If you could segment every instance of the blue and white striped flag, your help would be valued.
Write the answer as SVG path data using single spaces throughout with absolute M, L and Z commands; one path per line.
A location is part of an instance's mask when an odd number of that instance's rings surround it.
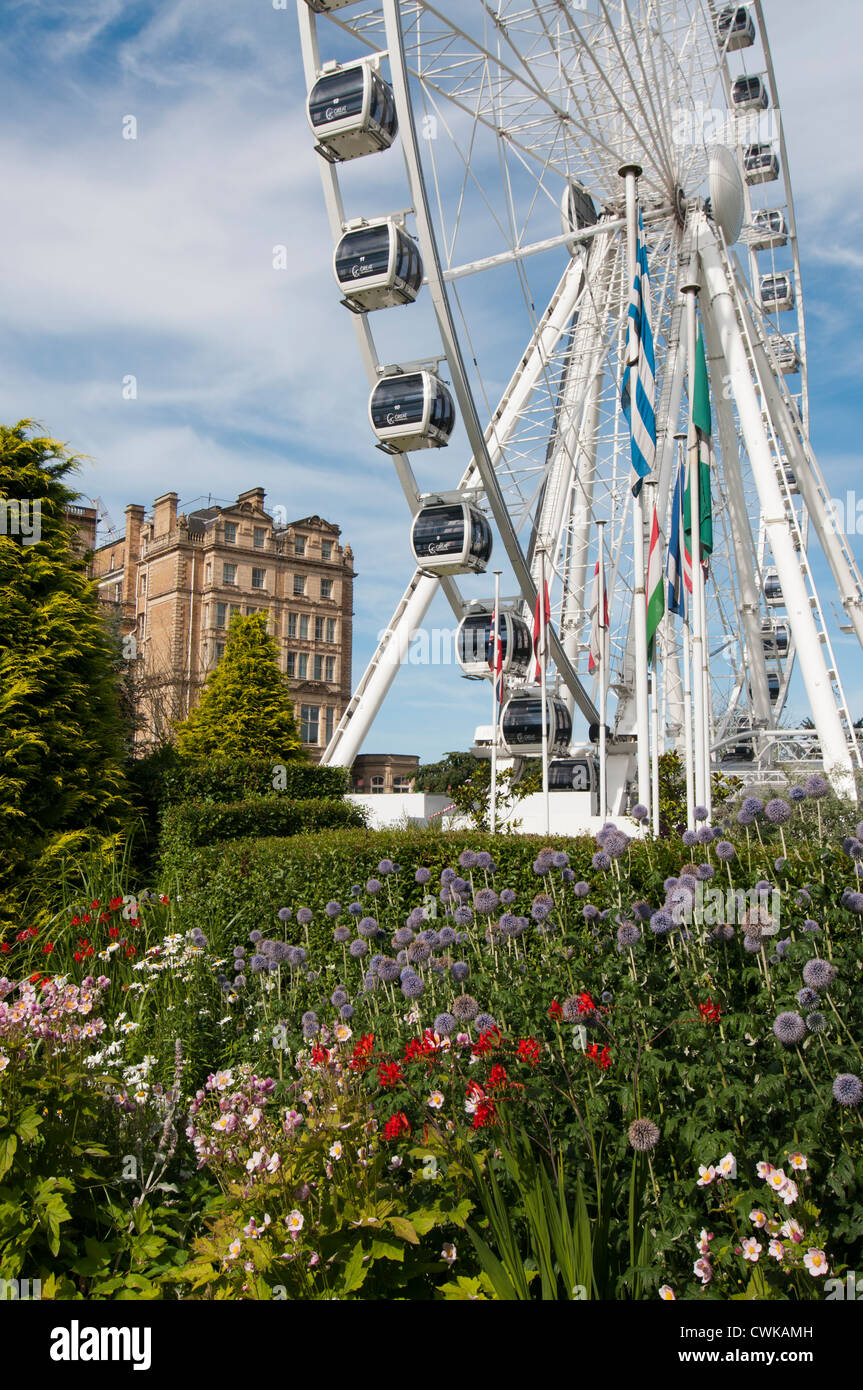
M 653 471 L 656 453 L 655 377 L 655 360 L 653 334 L 650 318 L 650 285 L 642 214 L 639 208 L 636 269 L 629 312 L 626 360 L 621 389 L 622 407 L 630 427 L 631 439 L 632 474 L 631 484 L 633 495 L 637 497 L 641 490 L 643 479 Z M 634 369 L 635 373 L 635 408 L 633 412 L 631 380 Z
M 686 622 L 686 600 L 684 582 L 684 566 L 682 549 L 683 483 L 683 470 L 681 464 L 678 469 L 674 492 L 666 570 L 668 585 L 668 595 L 667 608 L 668 612 L 683 617 Z

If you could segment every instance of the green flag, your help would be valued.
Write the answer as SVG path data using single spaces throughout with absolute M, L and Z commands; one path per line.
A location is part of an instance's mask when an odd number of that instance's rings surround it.
M 695 377 L 693 392 L 693 418 L 696 434 L 700 464 L 699 485 L 700 519 L 700 542 L 702 558 L 711 556 L 713 547 L 713 531 L 711 485 L 711 474 L 713 455 L 711 439 L 712 421 L 708 373 L 702 333 L 699 325 L 696 348 Z M 687 461 L 687 476 L 684 503 L 684 526 L 687 551 L 691 554 L 691 508 L 689 466 Z

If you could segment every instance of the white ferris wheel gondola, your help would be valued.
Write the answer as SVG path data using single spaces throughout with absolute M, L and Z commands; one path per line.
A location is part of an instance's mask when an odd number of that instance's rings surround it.
M 374 57 L 342 66 L 335 62 L 326 64 L 309 94 L 307 110 L 308 120 L 317 141 L 316 148 L 329 161 L 344 162 L 385 150 L 392 145 L 398 131 L 398 121 L 392 88 L 379 74 Z
M 501 719 L 501 737 L 504 748 L 511 756 L 530 757 L 541 757 L 543 749 L 543 703 L 540 694 L 534 691 L 518 693 L 509 699 L 504 708 Z M 568 754 L 572 737 L 572 718 L 566 703 L 558 696 L 546 696 L 546 726 L 549 754 L 561 756 Z
M 459 626 L 456 642 L 457 659 L 464 675 L 471 679 L 488 678 L 493 670 L 493 613 L 471 613 L 464 618 Z M 533 651 L 531 632 L 526 622 L 513 612 L 502 612 L 499 616 L 499 636 L 501 651 L 501 671 L 504 678 L 524 679 L 527 674 Z
M 465 501 L 430 501 L 417 512 L 411 527 L 411 546 L 417 566 L 427 573 L 450 576 L 484 572 L 492 553 L 492 533 L 487 519 L 479 508 Z
M 414 302 L 422 284 L 424 274 L 421 256 L 415 241 L 393 218 L 376 222 L 359 221 L 359 225 L 351 224 L 334 252 L 334 273 L 347 307 L 359 312 L 378 310 Z
M 436 374 L 427 370 L 397 372 L 383 377 L 371 391 L 368 412 L 373 431 L 382 445 L 392 452 L 408 452 L 419 449 L 444 447 L 448 444 L 456 423 L 455 405 L 449 390 Z

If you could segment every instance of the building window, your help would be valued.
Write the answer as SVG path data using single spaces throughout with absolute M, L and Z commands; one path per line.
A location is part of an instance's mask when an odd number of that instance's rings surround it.
M 253 532 L 253 543 L 255 549 L 262 550 L 265 548 L 266 534 L 265 528 L 261 527 L 254 527 Z
M 246 606 L 246 617 L 254 615 L 258 613 L 266 612 L 268 610 L 255 606 Z
M 333 542 L 325 540 L 323 540 L 321 546 L 322 560 L 327 561 L 332 560 L 333 548 Z
M 335 657 L 327 657 L 325 661 L 325 679 L 327 683 L 331 684 L 335 682 Z
M 329 644 L 335 644 L 336 640 L 336 620 L 329 617 L 326 621 L 326 642 Z
M 334 731 L 334 710 L 331 706 L 325 709 L 325 743 L 328 745 L 332 739 Z
M 241 616 L 242 612 L 241 605 L 231 604 L 230 607 L 230 620 L 237 616 Z
M 297 675 L 299 680 L 304 681 L 308 679 L 308 655 L 305 653 L 300 653 L 298 659 L 298 670 Z
M 309 641 L 309 615 L 305 614 L 300 616 L 299 631 L 300 640 L 305 641 Z
M 297 639 L 297 614 L 293 612 L 288 614 L 287 630 L 287 634 L 289 638 Z
M 398 776 L 394 778 L 394 793 L 408 794 L 411 789 L 411 783 L 409 778 L 404 776 Z
M 333 581 L 328 579 L 321 579 L 320 584 L 320 593 L 322 599 L 331 599 L 333 595 Z
M 318 616 L 315 620 L 315 639 L 316 643 L 321 643 L 324 639 L 324 619 Z
M 226 522 L 224 526 L 224 535 L 225 543 L 230 544 L 236 544 L 238 526 L 236 523 Z
M 140 577 L 140 584 L 139 588 L 141 594 L 145 594 L 147 587 L 147 577 L 146 573 L 142 573 Z
M 224 656 L 225 652 L 225 642 L 219 642 L 215 644 L 215 655 L 216 663 L 218 664 Z
M 296 674 L 296 653 L 292 651 L 287 653 L 286 669 L 286 673 L 289 678 L 295 678 Z
M 303 743 L 311 745 L 317 745 L 319 741 L 319 723 L 320 709 L 316 706 L 301 705 L 301 738 Z
M 212 577 L 212 565 L 209 561 L 206 566 L 205 580 L 207 584 L 210 584 Z
M 371 778 L 371 790 L 372 794 L 383 794 L 384 790 L 384 777 L 380 775 L 376 775 Z
M 216 603 L 215 608 L 215 626 L 220 629 L 224 629 L 227 625 L 227 604 L 223 603 Z
M 323 657 L 315 654 L 314 661 L 314 681 L 323 681 Z
M 223 570 L 222 581 L 223 585 L 236 585 L 237 566 L 235 564 L 223 563 Z
M 295 574 L 293 578 L 293 592 L 294 596 L 304 596 L 306 591 L 306 580 L 305 576 Z
M 252 567 L 252 589 L 264 589 L 266 586 L 266 571 L 262 568 Z
M 306 537 L 300 536 L 295 536 L 294 541 L 294 553 L 298 556 L 304 556 L 306 553 Z

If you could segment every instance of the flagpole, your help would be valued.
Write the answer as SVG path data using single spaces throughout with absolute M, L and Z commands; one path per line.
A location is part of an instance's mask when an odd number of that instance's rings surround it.
M 647 624 L 644 549 L 644 518 L 641 491 L 633 499 L 633 548 L 634 570 L 633 617 L 635 634 L 637 767 L 638 801 L 647 806 L 651 805 L 649 743 L 650 737 L 647 650 Z M 628 284 L 631 292 L 635 280 L 637 261 L 638 218 L 637 195 L 637 180 L 643 171 L 637 164 L 625 164 L 618 172 L 625 182 L 628 247 Z
M 601 519 L 598 523 L 599 538 L 598 603 L 597 618 L 600 641 L 599 682 L 599 764 L 600 781 L 599 794 L 599 815 L 604 820 L 608 813 L 607 776 L 607 695 L 608 691 L 607 672 L 609 654 L 608 649 L 608 629 L 605 623 L 605 553 L 604 530 L 607 522 Z
M 544 547 L 539 547 L 540 569 L 540 650 L 542 725 L 542 783 L 544 804 L 545 832 L 547 836 L 550 831 L 550 811 L 549 788 L 548 743 L 547 676 L 546 612 L 545 605 L 546 581 Z
M 494 615 L 492 641 L 493 699 L 493 733 L 491 769 L 490 827 L 492 835 L 496 833 L 497 766 L 499 720 L 499 680 L 502 685 L 503 673 L 498 671 L 498 655 L 500 612 L 500 570 L 494 570 L 495 588 Z
M 659 795 L 659 721 L 658 690 L 659 646 L 659 630 L 657 629 L 654 638 L 653 668 L 650 677 L 651 757 L 652 794 L 651 803 L 653 832 L 655 837 L 659 837 L 660 800 Z M 646 511 L 648 516 L 652 518 L 655 508 L 655 489 L 657 485 L 657 479 L 645 479 L 644 486 L 650 489 Z
M 683 491 L 681 487 L 681 513 L 679 520 L 681 535 L 681 580 L 683 596 L 683 657 L 684 679 L 684 747 L 686 782 L 687 827 L 690 831 L 695 829 L 694 810 L 693 729 L 692 704 L 692 658 L 689 619 L 691 604 L 687 602 L 685 579 L 682 560 L 685 538 L 683 534 L 684 519 L 682 514 L 683 506 Z M 678 436 L 678 470 L 685 460 L 686 436 Z
M 697 303 L 700 287 L 693 270 L 689 280 L 681 287 L 687 303 L 687 352 L 689 376 L 689 414 L 687 443 L 689 464 L 690 524 L 693 596 L 692 609 L 692 641 L 694 705 L 694 792 L 696 806 L 707 806 L 707 748 L 705 710 L 704 663 L 704 639 L 702 623 L 702 603 L 703 577 L 701 565 L 700 508 L 700 457 L 694 420 L 697 325 Z

